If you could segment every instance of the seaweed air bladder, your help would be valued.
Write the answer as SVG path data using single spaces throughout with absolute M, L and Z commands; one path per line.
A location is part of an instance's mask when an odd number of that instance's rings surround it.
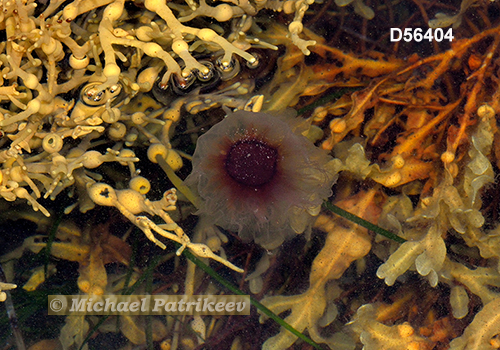
M 198 213 L 207 218 L 209 223 L 218 225 L 228 230 L 237 231 L 244 241 L 254 241 L 267 249 L 275 249 L 285 240 L 305 231 L 309 231 L 312 218 L 319 214 L 321 203 L 332 194 L 331 189 L 336 179 L 333 159 L 324 151 L 319 149 L 308 139 L 295 131 L 296 120 L 289 114 L 296 113 L 285 111 L 281 116 L 254 112 L 236 111 L 214 126 L 205 134 L 199 138 L 193 158 L 193 171 L 186 181 L 190 186 L 196 187 L 202 200 L 202 205 Z

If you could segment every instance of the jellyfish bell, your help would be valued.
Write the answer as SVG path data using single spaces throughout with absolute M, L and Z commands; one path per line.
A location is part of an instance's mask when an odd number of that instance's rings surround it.
M 193 158 L 193 170 L 186 181 L 188 185 L 197 191 L 202 200 L 198 214 L 204 217 L 205 221 L 231 231 L 236 231 L 244 241 L 254 241 L 267 249 L 273 249 L 281 245 L 283 241 L 305 231 L 309 230 L 314 216 L 318 214 L 322 202 L 331 195 L 331 188 L 336 179 L 336 175 L 328 164 L 332 159 L 327 153 L 315 147 L 313 143 L 296 131 L 296 120 L 287 111 L 284 116 L 242 111 L 238 111 L 230 114 L 199 138 Z

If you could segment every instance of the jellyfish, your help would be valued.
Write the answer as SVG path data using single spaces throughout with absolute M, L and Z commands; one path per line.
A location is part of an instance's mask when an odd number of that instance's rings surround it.
M 202 201 L 198 214 L 204 217 L 204 221 L 237 233 L 245 241 L 253 241 L 267 249 L 275 249 L 288 239 L 306 231 L 310 232 L 313 217 L 319 214 L 322 202 L 332 194 L 332 186 L 336 179 L 336 174 L 331 165 L 332 158 L 299 132 L 298 119 L 291 116 L 290 110 L 277 115 L 258 112 L 238 111 L 230 114 L 198 139 L 192 162 L 193 170 L 185 181 L 192 189 L 197 191 Z

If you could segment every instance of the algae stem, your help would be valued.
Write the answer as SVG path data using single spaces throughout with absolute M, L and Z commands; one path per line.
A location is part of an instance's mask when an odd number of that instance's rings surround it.
M 178 177 L 170 166 L 160 154 L 157 154 L 155 159 L 167 176 L 172 183 L 182 194 L 186 196 L 189 201 L 198 209 L 200 207 L 201 199 L 186 186 L 183 180 Z

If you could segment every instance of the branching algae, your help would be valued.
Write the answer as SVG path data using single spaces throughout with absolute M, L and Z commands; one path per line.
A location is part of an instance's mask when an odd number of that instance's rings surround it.
M 498 2 L 463 1 L 453 9 L 449 3 L 336 1 L 318 5 L 311 0 L 220 1 L 47 1 L 17 0 L 0 2 L 0 151 L 1 259 L 8 280 L 0 282 L 0 301 L 7 306 L 19 347 L 22 333 L 28 346 L 49 349 L 103 348 L 118 337 L 124 348 L 141 347 L 168 349 L 285 349 L 306 346 L 295 335 L 253 310 L 250 317 L 189 316 L 173 318 L 123 315 L 106 319 L 71 315 L 47 327 L 20 322 L 17 330 L 13 309 L 22 321 L 31 318 L 21 310 L 40 310 L 39 295 L 73 292 L 90 295 L 142 293 L 184 295 L 229 293 L 180 254 L 197 256 L 276 314 L 325 349 L 496 349 L 500 347 L 500 243 L 498 171 L 500 164 L 500 140 L 497 122 L 500 106 Z M 453 25 L 454 41 L 389 42 L 390 28 L 434 28 Z M 333 214 L 320 205 L 326 200 L 403 238 L 403 243 L 392 241 Z

